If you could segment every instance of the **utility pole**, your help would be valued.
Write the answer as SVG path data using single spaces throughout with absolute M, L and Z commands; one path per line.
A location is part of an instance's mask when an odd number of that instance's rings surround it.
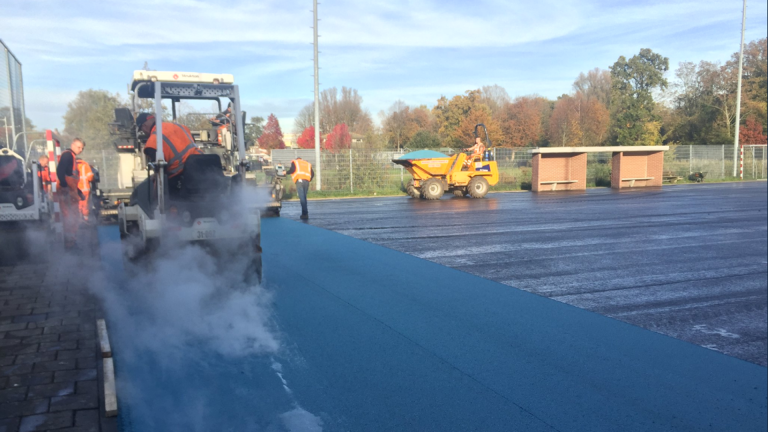
M 741 90 L 742 84 L 742 69 L 743 57 L 744 35 L 745 28 L 746 6 L 746 0 L 743 0 L 743 13 L 742 18 L 741 39 L 739 55 L 739 62 L 737 84 L 736 112 L 735 121 L 734 155 L 734 161 L 733 176 L 737 177 L 737 166 L 739 162 L 738 158 L 739 150 L 739 139 L 740 117 Z
M 4 123 L 4 128 L 6 136 L 6 144 L 7 148 L 11 148 L 9 137 L 8 129 L 8 125 L 6 117 L 3 117 Z
M 321 190 L 320 136 L 320 119 L 319 96 L 319 84 L 318 33 L 318 4 L 317 0 L 313 0 L 313 10 L 314 22 L 313 26 L 314 34 L 314 120 L 315 142 L 315 178 L 316 190 Z

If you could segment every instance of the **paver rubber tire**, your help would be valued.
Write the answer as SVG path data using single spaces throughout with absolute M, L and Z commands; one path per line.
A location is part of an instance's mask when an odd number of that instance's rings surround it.
M 466 189 L 462 189 L 464 188 L 460 189 L 454 189 L 453 191 L 453 195 L 456 197 L 462 198 L 466 196 L 467 194 L 467 193 Z
M 437 179 L 433 179 L 429 179 L 424 182 L 421 188 L 422 194 L 424 199 L 431 200 L 437 200 L 441 198 L 444 192 L 443 184 Z
M 414 187 L 414 183 L 413 180 L 412 180 L 407 183 L 406 190 L 407 194 L 413 198 L 420 198 L 421 194 L 419 188 Z
M 490 187 L 488 181 L 484 177 L 480 176 L 474 176 L 470 181 L 468 185 L 468 189 L 469 195 L 473 198 L 483 198 L 488 192 Z

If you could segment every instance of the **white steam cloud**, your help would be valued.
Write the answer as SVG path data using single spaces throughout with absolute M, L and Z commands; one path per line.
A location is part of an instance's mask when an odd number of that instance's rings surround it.
M 280 345 L 270 329 L 268 305 L 271 297 L 260 285 L 250 286 L 245 282 L 244 276 L 250 256 L 224 263 L 203 248 L 193 245 L 176 245 L 172 248 L 164 247 L 155 261 L 138 264 L 126 264 L 125 274 L 131 278 L 118 285 L 102 278 L 91 285 L 94 291 L 102 297 L 109 321 L 119 328 L 120 334 L 128 336 L 129 350 L 152 350 L 168 355 L 169 351 L 182 350 L 190 344 L 201 344 L 225 356 L 240 356 L 276 352 Z

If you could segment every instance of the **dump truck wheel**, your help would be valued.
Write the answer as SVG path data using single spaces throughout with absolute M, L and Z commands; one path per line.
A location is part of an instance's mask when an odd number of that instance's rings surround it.
M 469 195 L 473 198 L 482 198 L 488 193 L 489 189 L 489 183 L 484 177 L 480 176 L 476 176 L 471 179 L 468 186 Z
M 444 192 L 443 186 L 441 182 L 437 179 L 433 179 L 426 180 L 421 188 L 422 192 L 424 198 L 428 200 L 437 200 L 441 198 Z
M 465 189 L 454 189 L 453 191 L 453 195 L 456 197 L 462 198 L 466 196 L 467 192 Z
M 413 198 L 420 198 L 421 194 L 420 190 L 418 188 L 414 187 L 414 183 L 412 179 L 408 184 L 407 183 L 406 190 L 407 194 Z

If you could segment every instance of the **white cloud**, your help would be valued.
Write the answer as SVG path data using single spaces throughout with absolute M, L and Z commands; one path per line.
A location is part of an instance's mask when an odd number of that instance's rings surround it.
M 346 86 L 357 88 L 373 116 L 399 98 L 411 104 L 432 104 L 442 94 L 450 96 L 484 85 L 498 83 L 513 96 L 534 93 L 552 97 L 569 91 L 571 83 L 579 71 L 611 65 L 619 55 L 632 55 L 645 46 L 670 57 L 672 66 L 683 60 L 725 60 L 737 47 L 741 12 L 739 3 L 716 1 L 650 1 L 631 3 L 609 1 L 543 0 L 535 2 L 508 0 L 463 1 L 449 0 L 411 0 L 405 3 L 391 0 L 337 0 L 320 5 L 321 88 Z M 253 115 L 274 112 L 283 122 L 312 98 L 312 26 L 311 3 L 300 0 L 237 0 L 218 5 L 196 0 L 151 1 L 94 0 L 25 0 L 4 5 L 0 23 L 4 38 L 24 64 L 28 114 L 38 124 L 60 126 L 67 100 L 84 88 L 102 88 L 123 94 L 128 74 L 148 60 L 151 68 L 234 73 L 247 106 Z M 766 2 L 749 1 L 747 40 L 766 36 Z M 58 97 L 49 98 L 53 87 Z

